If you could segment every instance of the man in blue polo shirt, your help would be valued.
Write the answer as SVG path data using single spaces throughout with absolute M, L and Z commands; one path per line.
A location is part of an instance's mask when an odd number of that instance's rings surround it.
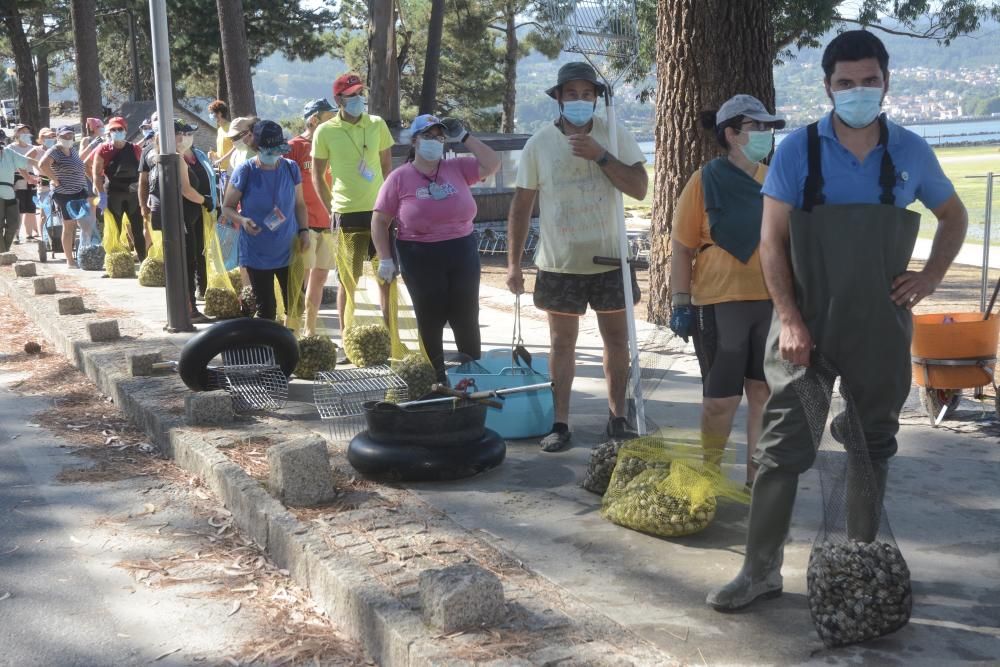
M 899 412 L 910 390 L 910 341 L 912 326 L 910 309 L 936 290 L 963 242 L 967 225 L 967 212 L 925 140 L 886 119 L 881 109 L 889 84 L 888 54 L 880 40 L 865 30 L 839 34 L 826 48 L 822 61 L 826 91 L 835 108 L 819 122 L 793 132 L 779 146 L 762 190 L 764 199 L 760 256 L 774 311 L 765 360 L 765 375 L 772 393 L 765 408 L 763 432 L 754 458 L 760 467 L 753 489 L 745 561 L 735 580 L 709 594 L 706 602 L 719 611 L 738 611 L 760 598 L 777 597 L 782 591 L 781 564 L 799 477 L 813 464 L 816 452 L 805 409 L 793 383 L 800 378 L 815 380 L 836 372 L 855 403 L 870 463 L 851 455 L 847 475 L 846 535 L 852 540 L 871 542 L 877 534 L 889 459 L 896 451 Z M 917 199 L 939 220 L 930 257 L 922 271 L 907 270 L 919 227 L 919 215 L 905 208 Z M 851 433 L 848 419 L 838 415 L 832 424 L 833 437 L 846 444 Z M 829 409 L 829 393 L 815 407 Z

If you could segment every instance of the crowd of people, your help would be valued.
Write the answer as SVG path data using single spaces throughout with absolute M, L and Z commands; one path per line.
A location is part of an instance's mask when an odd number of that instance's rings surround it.
M 707 463 L 719 466 L 744 392 L 748 397 L 746 483 L 752 497 L 745 564 L 736 578 L 707 598 L 715 609 L 732 611 L 780 593 L 782 551 L 800 473 L 811 467 L 815 452 L 793 384 L 819 355 L 835 363 L 854 389 L 880 493 L 895 446 L 899 412 L 909 387 L 910 309 L 935 290 L 962 243 L 967 222 L 965 209 L 926 142 L 880 113 L 889 83 L 888 52 L 869 31 L 847 31 L 834 39 L 823 54 L 824 87 L 834 107 L 830 114 L 786 136 L 776 150 L 774 132 L 785 124 L 757 98 L 738 93 L 701 119 L 722 153 L 693 173 L 673 208 L 670 329 L 685 340 L 692 336 L 703 379 L 702 440 Z M 205 321 L 196 305 L 206 290 L 204 215 L 239 228 L 238 264 L 257 297 L 258 317 L 276 319 L 280 304 L 289 313 L 289 268 L 296 253 L 305 262 L 303 334 L 315 334 L 324 284 L 336 269 L 340 324 L 367 262 L 376 260 L 384 314 L 391 283 L 401 277 L 412 299 L 422 346 L 441 381 L 446 381 L 443 329 L 451 327 L 458 352 L 474 359 L 481 357 L 478 246 L 473 224 L 477 211 L 471 188 L 500 168 L 498 154 L 455 119 L 420 114 L 406 132 L 410 156 L 393 169 L 393 136 L 384 120 L 367 112 L 364 82 L 351 72 L 333 82 L 333 101 L 314 99 L 303 108 L 304 133 L 290 139 L 278 122 L 250 117 L 232 118 L 222 100 L 208 106 L 217 126 L 216 150 L 205 153 L 191 145 L 195 126 L 175 119 L 173 128 L 180 169 L 190 305 L 193 321 Z M 508 218 L 508 286 L 516 295 L 527 291 L 521 261 L 537 198 L 539 208 L 534 303 L 548 318 L 556 422 L 539 444 L 544 452 L 560 452 L 571 445 L 570 406 L 580 319 L 589 308 L 595 311 L 601 336 L 608 405 L 607 436 L 618 439 L 635 436 L 625 405 L 630 360 L 625 303 L 627 287 L 636 302 L 642 297 L 634 275 L 626 287 L 621 271 L 593 260 L 618 255 L 617 191 L 641 200 L 649 187 L 644 155 L 631 133 L 595 114 L 606 87 L 589 63 L 564 64 L 547 94 L 558 104 L 558 116 L 528 140 L 522 152 Z M 0 250 L 6 250 L 22 225 L 29 240 L 40 234 L 34 195 L 49 192 L 63 214 L 62 246 L 71 265 L 76 224 L 92 226 L 94 212 L 79 216 L 68 205 L 92 197 L 123 226 L 138 257 L 144 257 L 153 231 L 162 229 L 158 139 L 151 119 L 143 123 L 141 143 L 130 143 L 124 118 L 88 119 L 78 147 L 74 127 L 42 128 L 33 142 L 32 127 L 17 126 L 12 144 L 0 150 Z M 905 271 L 917 229 L 907 206 L 916 199 L 933 212 L 939 224 L 930 258 L 921 272 Z M 854 250 L 863 246 L 876 261 L 861 265 Z M 448 145 L 462 144 L 467 157 L 449 157 Z M 285 302 L 278 304 L 273 286 L 276 279 Z M 616 132 L 617 153 L 607 150 Z

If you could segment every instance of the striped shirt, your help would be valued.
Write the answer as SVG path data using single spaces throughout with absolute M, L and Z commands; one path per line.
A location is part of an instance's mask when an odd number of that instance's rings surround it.
M 76 148 L 71 149 L 70 154 L 66 155 L 58 145 L 49 149 L 45 154 L 42 159 L 52 158 L 52 170 L 60 182 L 55 188 L 55 192 L 62 194 L 75 194 L 87 189 L 87 180 L 84 165 L 80 158 Z

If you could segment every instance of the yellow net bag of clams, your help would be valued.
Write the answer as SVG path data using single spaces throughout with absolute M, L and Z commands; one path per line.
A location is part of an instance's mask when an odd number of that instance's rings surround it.
M 715 518 L 718 498 L 723 496 L 742 503 L 749 502 L 748 494 L 725 477 L 718 466 L 704 463 L 704 452 L 696 436 L 690 438 L 658 434 L 625 442 L 619 450 L 616 464 L 602 502 L 601 514 L 605 518 L 624 527 L 662 537 L 678 537 L 697 533 L 708 527 Z
M 207 274 L 207 288 L 205 294 L 205 314 L 219 319 L 231 319 L 243 316 L 237 292 L 231 282 L 224 260 L 218 237 L 215 232 L 214 214 L 203 209 L 203 223 Z

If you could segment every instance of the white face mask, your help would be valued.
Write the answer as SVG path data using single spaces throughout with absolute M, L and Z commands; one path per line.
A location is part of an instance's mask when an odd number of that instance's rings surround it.
M 66 148 L 71 148 L 74 146 L 75 142 L 73 139 L 59 138 L 58 141 L 59 146 Z

